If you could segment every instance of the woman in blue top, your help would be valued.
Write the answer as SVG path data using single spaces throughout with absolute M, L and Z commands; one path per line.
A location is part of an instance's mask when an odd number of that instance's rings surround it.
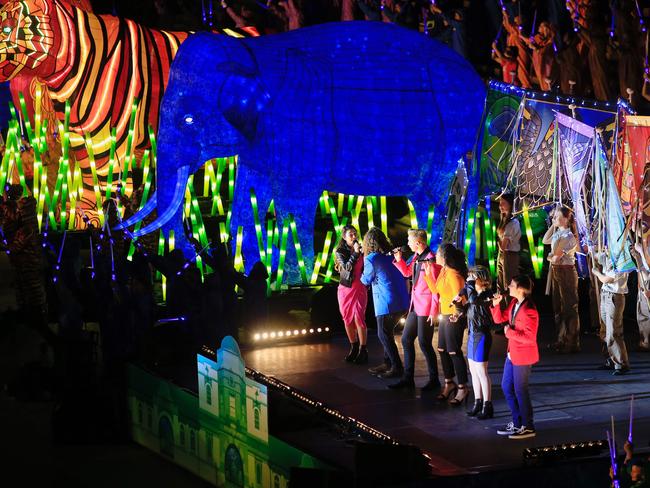
M 373 227 L 366 234 L 363 241 L 364 267 L 361 282 L 367 286 L 371 285 L 379 339 L 384 349 L 384 363 L 368 371 L 383 378 L 398 378 L 402 376 L 403 366 L 394 338 L 394 328 L 401 315 L 407 311 L 409 306 L 409 297 L 404 278 L 401 273 L 393 264 L 393 258 L 390 254 L 392 247 L 386 236 L 380 229 Z

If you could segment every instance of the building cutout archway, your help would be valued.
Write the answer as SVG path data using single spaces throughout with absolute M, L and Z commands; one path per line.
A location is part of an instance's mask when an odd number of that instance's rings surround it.
M 225 457 L 225 476 L 226 482 L 231 484 L 231 486 L 243 486 L 244 482 L 243 469 L 243 464 L 240 453 L 236 446 L 230 444 L 226 450 Z
M 161 454 L 168 456 L 173 459 L 174 455 L 174 442 L 173 429 L 170 421 L 167 416 L 164 415 L 160 417 L 159 424 L 159 428 L 160 450 Z

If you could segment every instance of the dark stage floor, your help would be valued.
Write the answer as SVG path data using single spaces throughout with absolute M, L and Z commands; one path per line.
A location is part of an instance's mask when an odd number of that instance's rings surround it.
M 615 417 L 617 441 L 621 447 L 628 430 L 630 395 L 635 394 L 634 436 L 639 447 L 646 446 L 650 437 L 650 354 L 631 352 L 632 371 L 623 377 L 613 377 L 610 372 L 596 369 L 603 362 L 596 336 L 583 336 L 583 351 L 577 354 L 560 355 L 542 350 L 541 362 L 534 367 L 531 379 L 531 391 L 535 413 L 537 437 L 525 440 L 513 440 L 495 435 L 496 428 L 510 421 L 508 408 L 500 388 L 500 381 L 505 353 L 505 338 L 495 335 L 490 371 L 493 382 L 495 419 L 484 421 L 469 418 L 464 414 L 465 407 L 457 408 L 437 402 L 434 394 L 418 391 L 392 391 L 385 387 L 391 381 L 375 378 L 369 374 L 366 367 L 347 364 L 342 360 L 348 349 L 345 337 L 337 336 L 331 342 L 299 345 L 280 345 L 250 349 L 243 352 L 247 366 L 279 379 L 376 428 L 405 443 L 415 444 L 431 456 L 434 473 L 447 476 L 522 466 L 524 448 L 582 441 L 606 439 L 605 430 L 611 427 L 610 415 Z M 423 357 L 417 350 L 416 384 L 421 385 L 428 379 Z M 371 366 L 381 361 L 381 349 L 373 330 L 370 340 Z M 541 336 L 548 335 L 542 319 Z

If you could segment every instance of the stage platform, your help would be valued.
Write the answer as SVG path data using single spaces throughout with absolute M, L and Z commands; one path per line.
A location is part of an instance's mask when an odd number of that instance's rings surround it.
M 506 340 L 496 334 L 490 363 L 495 411 L 494 419 L 481 421 L 465 416 L 465 406 L 458 408 L 436 401 L 435 393 L 389 390 L 386 385 L 395 380 L 383 380 L 370 375 L 366 366 L 349 365 L 342 360 L 348 349 L 347 340 L 338 334 L 328 342 L 249 348 L 242 352 L 247 366 L 288 383 L 348 415 L 364 422 L 404 443 L 416 445 L 430 456 L 434 476 L 452 476 L 501 470 L 513 470 L 524 466 L 523 452 L 526 448 L 603 439 L 614 415 L 617 441 L 621 449 L 628 432 L 630 397 L 634 393 L 634 438 L 639 449 L 647 447 L 650 435 L 650 353 L 630 352 L 632 371 L 625 376 L 613 377 L 611 372 L 597 369 L 604 362 L 596 335 L 582 335 L 582 353 L 561 355 L 548 351 L 545 347 L 552 333 L 550 317 L 542 317 L 540 328 L 541 344 L 541 361 L 532 369 L 531 388 L 537 434 L 535 438 L 517 441 L 496 435 L 496 429 L 510 421 L 509 411 L 500 387 Z M 382 354 L 375 331 L 371 331 L 369 340 L 370 366 L 380 363 Z M 422 386 L 427 380 L 426 364 L 416 344 L 416 384 Z M 609 455 L 606 450 L 601 453 L 604 458 Z M 606 467 L 603 480 L 606 487 Z

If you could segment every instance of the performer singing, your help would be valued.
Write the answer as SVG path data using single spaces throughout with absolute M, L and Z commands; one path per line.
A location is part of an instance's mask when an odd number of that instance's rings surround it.
M 341 238 L 335 250 L 336 262 L 336 268 L 340 275 L 339 285 L 337 293 L 339 308 L 351 347 L 344 361 L 359 364 L 366 364 L 368 360 L 367 345 L 367 332 L 365 318 L 368 296 L 367 288 L 361 282 L 361 277 L 363 270 L 363 258 L 357 232 L 354 226 L 346 225 L 342 231 Z
M 401 315 L 408 309 L 409 301 L 408 293 L 404 278 L 392 263 L 393 259 L 390 254 L 392 247 L 386 236 L 380 229 L 373 227 L 366 234 L 363 241 L 364 265 L 361 281 L 365 286 L 372 286 L 373 299 L 377 324 L 378 337 L 384 349 L 384 363 L 368 371 L 383 378 L 400 378 L 403 373 L 403 365 L 394 338 L 394 328 Z
M 401 338 L 404 353 L 405 373 L 399 382 L 389 385 L 390 389 L 414 388 L 415 340 L 417 336 L 420 348 L 426 359 L 429 375 L 429 380 L 422 388 L 423 392 L 440 388 L 436 355 L 432 345 L 434 327 L 439 311 L 438 296 L 431 293 L 424 278 L 424 261 L 435 259 L 434 254 L 429 249 L 426 231 L 421 229 L 409 229 L 407 243 L 414 254 L 407 263 L 402 258 L 402 253 L 400 249 L 394 250 L 394 264 L 404 277 L 412 277 L 411 297 L 409 311 Z M 432 273 L 436 279 L 442 268 L 434 263 Z
M 502 297 L 499 293 L 493 297 L 491 311 L 494 321 L 498 323 L 509 322 L 505 330 L 505 335 L 508 340 L 507 356 L 505 361 L 502 382 L 502 388 L 512 414 L 512 421 L 503 428 L 496 431 L 498 435 L 507 435 L 511 439 L 525 439 L 536 435 L 533 419 L 533 409 L 529 389 L 529 379 L 533 364 L 539 362 L 539 354 L 537 344 L 537 333 L 539 322 L 539 317 L 535 304 L 530 298 L 533 286 L 532 280 L 527 275 L 520 275 L 513 278 L 509 286 L 509 294 L 513 298 L 505 312 L 499 307 Z
M 425 263 L 425 279 L 431 292 L 440 296 L 440 312 L 438 340 L 438 348 L 445 378 L 445 386 L 437 398 L 442 401 L 450 399 L 449 403 L 453 405 L 459 405 L 466 400 L 469 394 L 467 387 L 468 380 L 466 363 L 462 350 L 463 337 L 466 320 L 462 319 L 454 323 L 450 322 L 450 317 L 455 311 L 453 300 L 464 286 L 467 270 L 464 253 L 449 243 L 440 245 L 436 254 L 436 263 L 443 267 L 437 279 L 434 275 L 434 268 L 429 262 Z M 456 375 L 458 384 L 453 381 Z M 455 393 L 455 397 L 451 397 Z
M 452 322 L 456 322 L 459 315 L 466 314 L 467 318 L 469 334 L 467 345 L 469 366 L 472 379 L 475 401 L 473 408 L 467 412 L 467 416 L 474 416 L 481 420 L 493 418 L 493 406 L 491 400 L 491 381 L 488 371 L 488 362 L 492 341 L 491 329 L 494 324 L 490 310 L 491 299 L 493 294 L 491 290 L 492 281 L 489 270 L 483 266 L 475 266 L 470 269 L 465 287 L 454 301 L 458 312 L 450 318 Z

